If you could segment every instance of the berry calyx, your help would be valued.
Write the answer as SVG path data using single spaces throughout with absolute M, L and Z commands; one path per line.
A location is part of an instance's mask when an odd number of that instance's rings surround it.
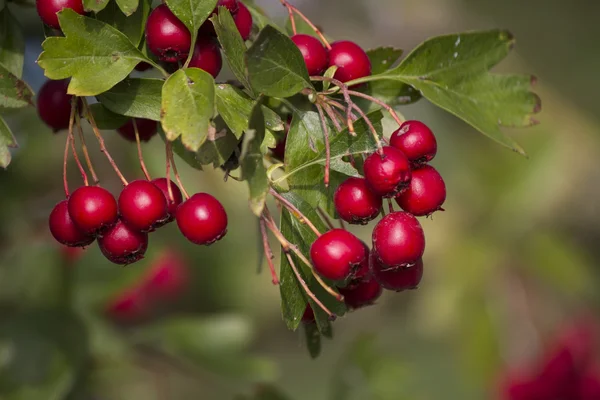
M 134 229 L 130 227 L 120 220 L 115 225 L 100 237 L 98 239 L 98 244 L 103 255 L 110 261 L 116 264 L 127 265 L 138 261 L 143 258 L 148 246 L 148 234 Z
M 325 278 L 336 281 L 341 281 L 347 279 L 361 264 L 367 256 L 364 245 L 358 238 L 351 233 L 343 229 L 334 229 L 325 233 L 316 239 L 311 246 L 310 253 L 311 260 L 316 271 Z
M 226 212 L 221 203 L 215 198 L 209 194 L 205 193 L 197 193 L 180 205 L 177 210 L 176 215 L 177 225 L 184 236 L 193 243 L 200 245 L 209 245 L 219 240 L 224 237 L 227 231 L 227 225 L 228 221 Z
M 68 80 L 47 80 L 40 89 L 37 96 L 37 108 L 38 114 L 44 123 L 50 127 L 55 133 L 64 129 L 68 129 L 70 120 L 71 108 L 71 102 L 72 96 L 67 93 L 69 82 Z
M 233 17 L 237 28 L 244 41 L 248 40 L 252 31 L 253 21 L 252 16 L 248 8 L 244 4 L 240 2 L 238 11 Z
M 66 246 L 73 247 L 81 247 L 89 245 L 94 241 L 94 237 L 83 232 L 75 225 L 70 216 L 68 210 L 68 200 L 63 200 L 56 205 L 50 214 L 49 219 L 49 225 L 50 231 L 54 238 L 60 243 Z
M 399 129 L 394 132 L 390 139 L 390 145 L 402 151 L 411 162 L 416 166 L 427 163 L 433 159 L 437 152 L 437 141 L 432 131 L 423 123 L 419 121 L 410 120 L 404 122 Z
M 60 29 L 60 26 L 57 13 L 65 8 L 69 8 L 81 15 L 85 14 L 82 0 L 36 0 L 36 5 L 37 11 L 43 23 L 52 28 L 56 29 Z
M 373 251 L 377 256 L 380 262 L 387 267 L 399 267 L 411 265 L 419 260 L 423 255 L 425 248 L 425 236 L 419 221 L 411 214 L 404 212 L 395 212 L 389 214 L 382 219 L 375 227 L 372 234 L 373 246 Z
M 211 38 L 201 38 L 199 37 L 195 45 L 194 52 L 188 67 L 199 68 L 207 72 L 216 78 L 222 67 L 222 56 L 218 45 Z
M 374 278 L 370 277 L 369 278 L 343 288 L 339 288 L 340 293 L 344 296 L 344 303 L 351 309 L 356 309 L 371 305 L 373 305 L 377 299 L 382 295 L 382 287 Z
M 122 220 L 132 228 L 141 231 L 149 231 L 167 219 L 167 201 L 162 191 L 155 185 L 151 182 L 144 180 L 136 180 L 128 184 L 122 191 L 118 200 L 118 205 Z
M 396 201 L 403 210 L 417 216 L 427 216 L 439 210 L 442 210 L 442 206 L 446 198 L 446 187 L 443 179 L 436 169 L 428 165 L 426 165 L 421 168 L 412 171 L 412 177 L 410 185 L 408 189 L 396 197 Z
M 338 68 L 334 76 L 334 78 L 342 82 L 346 82 L 371 75 L 371 63 L 369 57 L 363 49 L 355 43 L 350 41 L 339 41 L 331 44 L 331 48 L 329 51 L 329 66 L 336 65 Z
M 151 182 L 162 191 L 167 203 L 167 219 L 163 222 L 167 223 L 173 221 L 175 217 L 178 206 L 182 203 L 183 199 L 182 193 L 176 183 L 171 180 L 167 180 L 166 178 L 157 178 L 151 181 Z M 169 195 L 169 190 L 168 186 L 170 182 L 171 192 L 173 197 L 172 201 Z
M 314 76 L 322 74 L 327 67 L 329 57 L 327 51 L 321 42 L 316 38 L 312 36 L 304 34 L 296 34 L 291 37 L 291 39 L 296 45 L 300 51 L 304 59 L 309 75 Z
M 77 227 L 85 233 L 91 235 L 97 235 L 109 228 L 117 221 L 118 214 L 117 203 L 112 194 L 102 187 L 96 186 L 83 186 L 74 191 L 71 195 L 68 201 L 68 210 L 71 218 Z
M 373 276 L 378 283 L 385 289 L 399 292 L 400 291 L 415 289 L 418 287 L 423 275 L 423 264 L 422 259 L 417 260 L 416 262 L 408 266 L 391 268 L 381 263 L 376 253 L 372 252 L 370 259 L 371 268 Z
M 340 218 L 352 224 L 366 224 L 373 219 L 380 213 L 382 205 L 382 197 L 372 192 L 365 179 L 352 177 L 344 181 L 336 190 L 334 197 L 334 202 L 335 208 Z
M 141 141 L 146 142 L 150 140 L 157 132 L 157 122 L 152 120 L 146 119 L 136 118 L 135 120 L 140 138 Z M 117 129 L 117 130 L 122 137 L 132 142 L 136 142 L 135 131 L 133 124 L 133 118 L 123 125 Z
M 388 198 L 393 197 L 405 190 L 409 185 L 411 178 L 411 167 L 409 162 L 405 155 L 399 150 L 386 145 L 383 149 L 383 157 L 377 152 L 373 153 L 365 160 L 364 167 L 364 174 L 367 183 L 374 193 L 380 196 Z
M 148 47 L 161 61 L 170 62 L 184 61 L 187 57 L 191 46 L 191 34 L 187 28 L 169 9 L 166 4 L 161 4 L 152 11 L 148 18 L 146 26 L 146 39 Z

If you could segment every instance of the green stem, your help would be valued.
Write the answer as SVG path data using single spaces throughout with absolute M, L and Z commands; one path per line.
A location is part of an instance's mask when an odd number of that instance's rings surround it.
M 349 81 L 344 84 L 349 87 L 351 87 L 352 86 L 370 82 L 375 81 L 387 79 L 384 74 L 376 74 L 378 75 L 373 75 L 367 76 Z

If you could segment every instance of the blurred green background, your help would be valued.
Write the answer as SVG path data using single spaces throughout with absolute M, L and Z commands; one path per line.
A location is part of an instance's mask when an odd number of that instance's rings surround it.
M 536 128 L 509 131 L 529 153 L 528 160 L 496 145 L 461 122 L 424 101 L 400 110 L 406 117 L 424 120 L 439 137 L 439 154 L 433 164 L 447 181 L 448 197 L 444 212 L 422 222 L 428 239 L 424 279 L 419 290 L 402 294 L 385 293 L 378 305 L 352 313 L 334 323 L 335 339 L 325 341 L 322 356 L 314 361 L 307 355 L 302 332 L 288 332 L 280 318 L 279 290 L 272 285 L 267 271 L 256 274 L 259 257 L 256 221 L 247 208 L 246 185 L 231 180 L 224 184 L 222 170 L 195 171 L 179 162 L 188 191 L 209 191 L 223 202 L 231 218 L 226 238 L 212 247 L 197 247 L 185 242 L 172 225 L 152 235 L 146 260 L 125 268 L 108 264 L 94 244 L 74 266 L 68 266 L 47 230 L 47 216 L 56 202 L 63 198 L 61 176 L 64 133 L 55 135 L 37 120 L 34 108 L 13 113 L 8 119 L 20 145 L 9 168 L 0 174 L 0 399 L 64 399 L 116 400 L 143 399 L 229 399 L 254 393 L 259 382 L 273 383 L 293 399 L 495 399 L 497 383 L 505 372 L 534 360 L 553 337 L 553 332 L 579 314 L 596 314 L 599 305 L 600 213 L 599 123 L 600 53 L 598 48 L 600 4 L 589 0 L 306 0 L 294 2 L 333 39 L 353 39 L 368 49 L 383 45 L 410 49 L 430 36 L 472 29 L 507 28 L 518 38 L 514 53 L 496 70 L 536 74 L 543 108 Z M 193 276 L 190 289 L 179 301 L 157 308 L 151 318 L 134 327 L 114 326 L 103 317 L 107 302 L 138 279 L 166 247 L 185 251 Z M 34 9 L 12 6 L 28 35 L 25 78 L 36 91 L 45 80 L 36 62 L 43 34 Z M 135 148 L 112 132 L 106 132 L 107 144 L 128 177 L 140 177 Z M 157 138 L 143 148 L 152 176 L 164 174 L 163 143 Z M 120 184 L 90 137 L 88 141 L 104 186 L 117 193 Z M 272 16 L 283 18 L 286 12 L 277 0 L 256 1 Z M 57 311 L 61 301 L 71 289 L 75 300 L 75 316 Z M 73 188 L 80 179 L 72 167 L 70 179 Z M 368 241 L 369 228 L 355 231 Z

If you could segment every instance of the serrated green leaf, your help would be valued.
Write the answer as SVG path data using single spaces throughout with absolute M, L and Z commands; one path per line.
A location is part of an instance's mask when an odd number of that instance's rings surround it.
M 137 47 L 141 42 L 144 35 L 147 19 L 151 9 L 151 0 L 140 0 L 139 4 L 134 13 L 129 16 L 126 16 L 117 5 L 114 1 L 109 3 L 104 10 L 97 14 L 97 19 L 104 21 L 117 29 L 127 36 L 133 45 Z M 93 2 L 97 0 L 89 0 Z
M 111 88 L 126 77 L 140 61 L 144 61 L 153 64 L 151 60 L 144 56 L 130 41 L 125 35 L 113 27 L 101 21 L 80 15 L 70 9 L 65 9 L 59 13 L 59 20 L 65 37 L 52 37 L 45 40 L 43 44 L 44 50 L 38 59 L 38 63 L 45 71 L 45 75 L 52 79 L 63 79 L 72 77 L 68 90 L 70 94 L 81 96 L 90 96 L 99 94 Z
M 34 104 L 32 101 L 33 94 L 28 85 L 23 81 L 18 78 L 1 65 L 0 66 L 0 108 L 19 108 Z
M 167 137 L 171 142 L 181 136 L 183 145 L 191 151 L 197 151 L 206 139 L 212 126 L 210 121 L 213 115 L 215 99 L 214 80 L 210 74 L 198 68 L 189 68 L 184 70 L 179 70 L 169 77 L 163 86 L 162 95 L 162 112 L 161 123 Z
M 162 89 L 165 82 L 160 79 L 130 78 L 120 82 L 109 90 L 97 96 L 98 100 L 107 108 L 115 113 L 130 117 L 151 119 L 159 122 L 161 118 L 161 109 Z
M 213 135 L 209 135 L 207 139 L 196 154 L 196 160 L 202 165 L 209 165 L 211 164 L 216 168 L 226 163 L 234 151 L 236 151 L 238 144 L 238 138 L 230 131 L 226 127 L 224 123 L 220 118 L 215 118 L 215 130 Z
M 115 0 L 120 9 L 126 16 L 130 16 L 131 15 L 138 9 L 139 1 L 140 0 Z
M 10 129 L 2 117 L 0 117 L 0 167 L 7 168 L 11 160 L 11 156 L 9 148 L 14 148 L 18 147 L 17 143 Z
M 266 26 L 260 33 L 258 37 L 246 54 L 247 66 L 251 84 L 255 91 L 273 97 L 291 97 L 305 88 L 312 88 L 304 60 L 300 51 L 290 38 L 271 26 Z
M 304 326 L 305 339 L 310 356 L 314 359 L 320 355 L 321 351 L 321 335 L 315 323 L 305 323 Z
M 0 8 L 0 65 L 2 65 L 16 77 L 21 79 L 23 68 L 23 64 L 25 45 L 21 28 L 17 20 L 7 7 Z
M 127 122 L 128 122 L 130 118 L 113 112 L 100 103 L 90 104 L 90 109 L 95 121 L 98 128 L 102 130 L 116 130 Z
M 250 208 L 257 217 L 261 217 L 265 204 L 266 198 L 269 188 L 269 184 L 267 175 L 267 171 L 264 165 L 263 154 L 261 151 L 261 145 L 265 136 L 265 120 L 261 105 L 257 103 L 254 107 L 251 115 L 249 124 L 244 136 L 242 147 L 242 152 L 240 158 L 240 163 L 242 170 L 242 178 L 247 181 L 249 186 L 250 198 L 249 200 Z
M 97 13 L 103 10 L 108 4 L 110 0 L 83 0 L 84 11 L 93 12 Z

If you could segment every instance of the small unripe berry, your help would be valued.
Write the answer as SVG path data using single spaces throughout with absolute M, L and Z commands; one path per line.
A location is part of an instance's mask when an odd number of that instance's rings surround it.
M 383 149 L 383 157 L 377 152 L 373 153 L 365 160 L 364 167 L 364 173 L 366 181 L 369 186 L 375 194 L 386 198 L 393 197 L 405 190 L 409 185 L 411 177 L 411 167 L 409 161 L 403 153 L 395 148 L 386 145 Z
M 47 80 L 40 89 L 37 95 L 37 108 L 38 114 L 44 123 L 50 127 L 55 133 L 64 129 L 68 129 L 70 120 L 72 95 L 67 94 L 69 80 Z
M 73 247 L 80 247 L 90 245 L 94 240 L 94 236 L 89 235 L 82 231 L 75 225 L 70 216 L 68 210 L 68 200 L 63 200 L 56 205 L 49 216 L 49 228 L 54 238 L 60 243 L 66 246 Z
M 374 278 L 385 289 L 399 292 L 399 291 L 415 289 L 418 287 L 423 275 L 423 264 L 422 259 L 417 260 L 416 262 L 408 266 L 391 268 L 384 265 L 378 258 L 376 253 L 372 252 L 370 259 L 371 267 Z
M 348 41 L 339 41 L 331 44 L 331 48 L 329 51 L 329 66 L 337 65 L 338 69 L 333 77 L 343 82 L 348 82 L 360 78 L 371 75 L 371 63 L 368 56 L 364 50 L 354 42 Z
M 388 267 L 397 267 L 406 266 L 415 263 L 422 257 L 425 247 L 425 237 L 421 225 L 415 217 L 405 212 L 395 212 L 389 214 L 382 219 L 375 227 L 372 234 L 373 246 L 373 250 L 382 264 Z
M 344 303 L 351 309 L 356 309 L 371 305 L 382 295 L 382 287 L 374 278 L 370 277 L 348 286 L 347 287 L 338 289 L 344 297 Z
M 244 4 L 240 2 L 239 4 L 239 8 L 237 12 L 233 17 L 236 25 L 241 36 L 244 41 L 249 39 L 250 35 L 252 31 L 253 21 L 252 16 L 248 8 Z
M 166 4 L 161 4 L 152 11 L 148 18 L 146 26 L 146 39 L 148 47 L 161 61 L 170 62 L 184 61 L 188 56 L 191 45 L 191 34 L 187 28 L 169 9 Z
M 98 238 L 98 244 L 103 255 L 110 261 L 116 264 L 127 265 L 138 261 L 143 258 L 148 246 L 148 234 L 133 229 L 122 221 L 118 221 L 114 226 Z
M 396 197 L 397 204 L 405 211 L 417 216 L 427 216 L 441 209 L 446 197 L 446 188 L 443 180 L 436 169 L 428 165 L 426 165 L 421 168 L 412 171 L 412 177 L 410 185 L 408 189 Z
M 117 220 L 118 214 L 117 202 L 112 194 L 105 189 L 98 186 L 83 186 L 74 191 L 71 195 L 68 201 L 68 210 L 71 218 L 77 227 L 85 233 L 91 235 L 101 234 L 105 230 L 114 225 Z
M 423 123 L 419 121 L 410 120 L 404 122 L 399 129 L 394 132 L 390 139 L 390 145 L 402 151 L 406 156 L 414 165 L 418 165 L 426 163 L 432 160 L 435 156 L 437 152 L 437 141 L 432 131 Z
M 209 194 L 205 193 L 197 193 L 180 205 L 177 210 L 176 217 L 177 225 L 184 236 L 193 243 L 200 245 L 209 245 L 219 240 L 224 237 L 227 231 L 227 226 L 228 220 L 226 212 L 221 203 L 215 198 Z
M 146 232 L 152 230 L 156 226 L 164 223 L 167 218 L 167 202 L 163 193 L 157 186 L 150 182 L 145 180 L 137 180 L 129 183 L 122 191 L 118 200 L 118 205 L 122 220 L 129 225 L 133 229 Z
M 156 178 L 151 182 L 160 189 L 165 197 L 167 204 L 167 208 L 168 214 L 165 223 L 173 221 L 175 217 L 178 206 L 182 203 L 183 199 L 182 193 L 176 183 L 171 180 L 167 180 L 166 178 Z M 168 185 L 170 183 L 173 199 L 170 198 Z
M 37 11 L 43 23 L 54 29 L 60 29 L 60 26 L 57 13 L 65 8 L 69 8 L 81 15 L 85 14 L 82 0 L 36 0 L 36 5 Z
M 335 208 L 340 218 L 352 224 L 366 224 L 373 219 L 380 213 L 382 205 L 382 197 L 372 192 L 365 179 L 361 178 L 350 177 L 341 184 L 337 189 L 334 195 L 334 202 Z
M 222 67 L 222 56 L 218 45 L 212 39 L 199 37 L 195 45 L 194 52 L 188 67 L 199 68 L 207 72 L 216 78 Z
M 140 141 L 146 142 L 150 140 L 157 132 L 157 122 L 152 120 L 146 119 L 135 118 L 135 120 L 138 131 L 140 137 Z M 131 119 L 119 128 L 117 130 L 122 137 L 132 142 L 136 142 L 135 129 L 133 123 L 133 119 Z
M 341 281 L 346 279 L 357 269 L 367 256 L 364 245 L 358 238 L 351 233 L 343 229 L 334 229 L 325 233 L 315 240 L 311 246 L 310 253 L 311 260 L 316 271 L 324 278 L 336 281 Z
M 300 51 L 304 59 L 309 75 L 314 76 L 322 74 L 327 67 L 328 61 L 328 52 L 320 41 L 316 38 L 312 36 L 304 34 L 296 34 L 291 37 L 291 39 L 296 45 Z

